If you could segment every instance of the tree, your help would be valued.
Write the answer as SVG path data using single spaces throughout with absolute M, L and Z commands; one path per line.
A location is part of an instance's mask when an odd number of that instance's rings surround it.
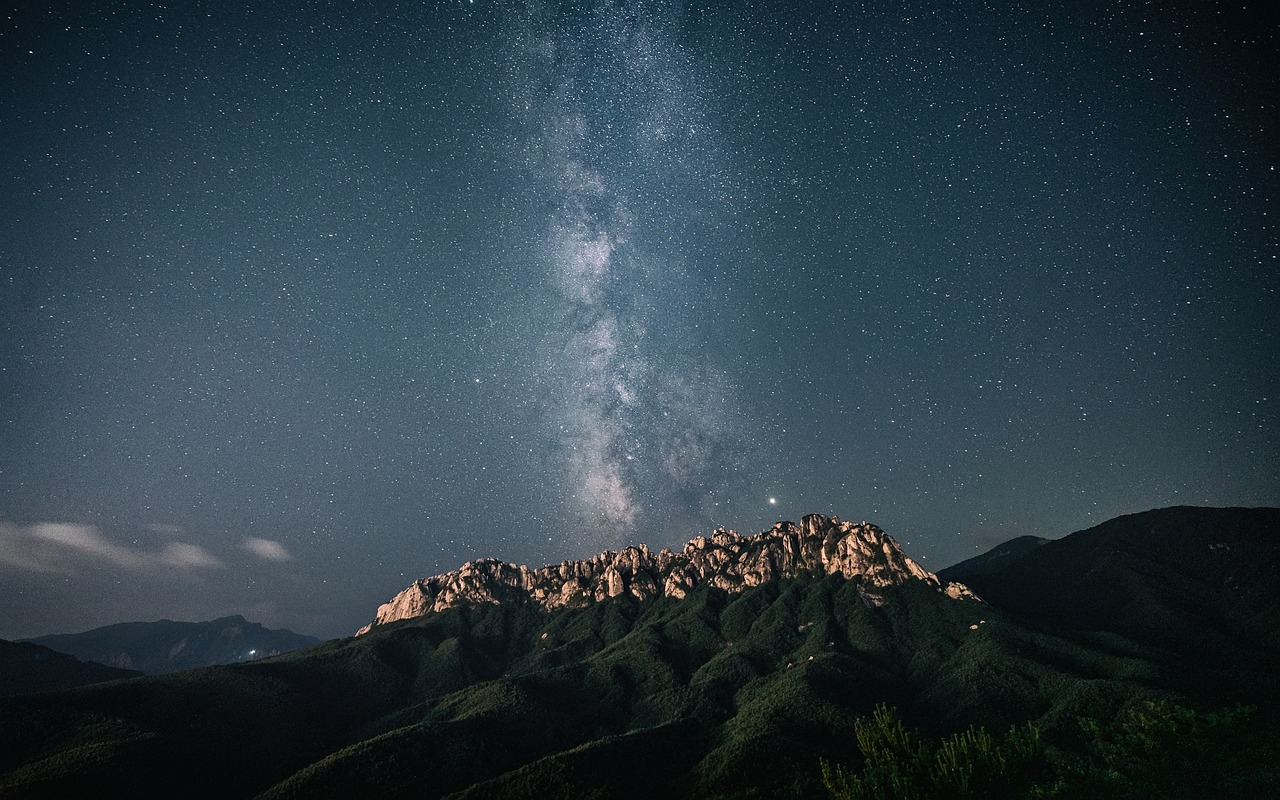
M 1060 783 L 1055 775 L 1035 726 L 1013 727 L 999 741 L 981 728 L 973 727 L 938 742 L 928 741 L 906 728 L 895 709 L 881 703 L 870 716 L 855 721 L 855 734 L 864 763 L 859 773 L 825 761 L 821 762 L 824 785 L 836 800 L 929 800 L 933 798 L 1029 798 L 1054 796 Z

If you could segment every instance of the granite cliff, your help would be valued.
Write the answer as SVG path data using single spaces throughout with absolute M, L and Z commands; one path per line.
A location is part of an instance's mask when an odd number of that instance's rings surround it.
M 630 546 L 619 552 L 607 551 L 587 560 L 565 562 L 536 569 L 492 559 L 473 560 L 454 571 L 418 580 L 379 608 L 375 620 L 358 632 L 362 634 L 379 625 L 464 605 L 530 600 L 547 610 L 577 606 L 625 594 L 641 601 L 660 596 L 683 598 L 693 589 L 704 584 L 734 593 L 779 578 L 806 575 L 839 575 L 859 582 L 859 591 L 870 604 L 879 604 L 882 589 L 917 579 L 956 599 L 975 597 L 963 584 L 943 582 L 905 555 L 895 540 L 877 526 L 813 514 L 804 517 L 799 525 L 784 521 L 753 537 L 722 529 L 689 541 L 679 553 L 665 547 L 654 553 L 646 545 Z

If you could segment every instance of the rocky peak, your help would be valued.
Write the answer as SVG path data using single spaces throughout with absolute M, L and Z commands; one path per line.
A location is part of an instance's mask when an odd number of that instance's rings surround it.
M 660 596 L 681 598 L 704 584 L 734 593 L 775 579 L 806 574 L 839 575 L 858 581 L 865 600 L 878 605 L 883 589 L 913 580 L 923 581 L 955 599 L 974 597 L 961 583 L 945 583 L 906 556 L 896 542 L 876 526 L 865 522 L 854 523 L 815 514 L 804 517 L 799 525 L 784 520 L 758 535 L 746 536 L 724 528 L 690 540 L 678 554 L 666 547 L 653 554 L 646 545 L 630 546 L 619 552 L 607 551 L 587 560 L 565 562 L 536 569 L 492 559 L 471 560 L 457 570 L 418 580 L 379 608 L 375 620 L 358 633 L 365 633 L 374 626 L 457 606 L 510 601 L 531 601 L 546 609 L 574 607 L 624 594 L 641 601 Z

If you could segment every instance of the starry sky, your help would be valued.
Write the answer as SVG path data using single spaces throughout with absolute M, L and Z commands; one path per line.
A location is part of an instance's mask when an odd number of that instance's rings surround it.
M 877 523 L 935 571 L 1023 533 L 1057 537 L 1125 513 L 1174 504 L 1280 505 L 1280 238 L 1277 229 L 1280 28 L 1258 3 L 751 2 L 442 0 L 379 3 L 101 2 L 6 3 L 0 32 L 0 638 L 77 631 L 125 620 L 204 619 L 231 614 L 324 637 L 349 634 L 410 581 L 486 556 L 539 566 L 640 542 L 669 547 L 722 525 L 748 534 L 813 511 Z

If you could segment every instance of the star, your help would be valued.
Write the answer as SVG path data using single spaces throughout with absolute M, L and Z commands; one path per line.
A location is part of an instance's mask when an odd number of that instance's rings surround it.
M 359 628 L 393 585 L 488 556 L 535 566 L 645 542 L 676 546 L 713 524 L 754 532 L 782 517 L 769 487 L 787 487 L 789 515 L 829 511 L 901 532 L 938 565 L 963 559 L 1013 533 L 1055 536 L 1116 515 L 1173 504 L 1280 506 L 1280 376 L 1260 367 L 1280 360 L 1280 280 L 1274 267 L 1274 189 L 1272 99 L 1280 90 L 1267 32 L 1213 3 L 1156 18 L 1120 11 L 1103 26 L 1054 4 L 1031 4 L 1018 14 L 945 14 L 919 25 L 920 0 L 906 0 L 903 15 L 865 11 L 846 19 L 820 4 L 643 2 L 405 4 L 404 25 L 351 4 L 327 4 L 319 21 L 284 4 L 189 25 L 141 0 L 120 0 L 98 25 L 67 27 L 59 12 L 30 13 L 0 48 L 0 74 L 14 76 L 0 111 L 0 190 L 15 200 L 0 217 L 0 568 L 7 594 L 25 598 L 0 616 L 0 639 L 149 618 L 209 619 L 249 608 L 274 609 L 268 623 L 334 636 Z M 54 558 L 41 534 L 70 524 L 94 537 Z M 301 577 L 334 588 L 320 600 L 287 589 Z M 1214 92 L 1218 74 L 1234 75 L 1231 93 Z

